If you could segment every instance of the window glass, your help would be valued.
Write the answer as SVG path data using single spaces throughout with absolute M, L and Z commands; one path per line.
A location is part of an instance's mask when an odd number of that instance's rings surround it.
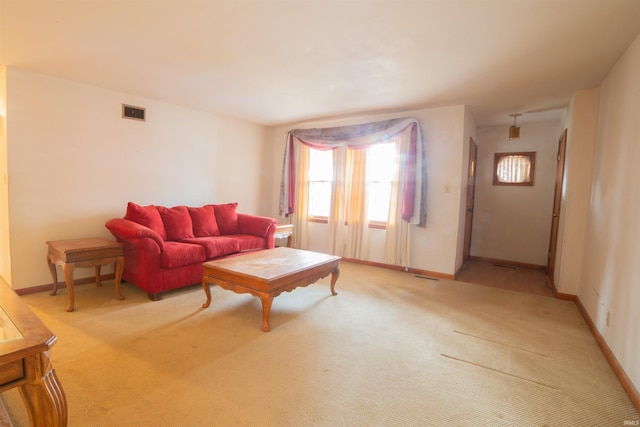
M 521 153 L 496 153 L 494 160 L 494 174 L 493 181 L 494 185 L 517 185 L 532 186 L 533 182 L 535 163 L 535 152 L 523 152 Z
M 393 142 L 372 145 L 368 150 L 366 175 L 367 187 L 367 209 L 369 221 L 384 223 L 388 222 L 389 209 L 392 187 L 394 178 L 397 174 L 397 163 L 396 144 Z
M 309 149 L 309 204 L 308 215 L 311 217 L 318 217 L 327 218 L 329 214 L 332 190 L 333 172 L 333 150 L 325 150 Z

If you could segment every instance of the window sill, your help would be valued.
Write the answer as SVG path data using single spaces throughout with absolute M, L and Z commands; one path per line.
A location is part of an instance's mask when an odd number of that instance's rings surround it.
M 386 230 L 387 228 L 387 223 L 382 222 L 370 221 L 368 224 L 368 228 L 373 229 L 379 229 Z M 328 218 L 318 217 L 309 217 L 308 220 L 309 223 L 315 223 L 328 224 Z M 345 223 L 346 226 L 349 223 Z

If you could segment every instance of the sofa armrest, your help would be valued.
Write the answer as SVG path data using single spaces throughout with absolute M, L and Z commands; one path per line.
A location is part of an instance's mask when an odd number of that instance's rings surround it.
M 267 244 L 266 248 L 271 248 L 275 247 L 275 242 L 274 238 L 277 222 L 275 218 L 238 213 L 238 223 L 240 234 L 247 234 L 259 236 L 265 238 Z
M 159 247 L 161 253 L 164 249 L 164 241 L 157 232 L 147 227 L 132 221 L 122 218 L 115 218 L 108 220 L 105 224 L 106 228 L 120 241 L 127 241 L 144 238 L 149 238 L 154 241 Z

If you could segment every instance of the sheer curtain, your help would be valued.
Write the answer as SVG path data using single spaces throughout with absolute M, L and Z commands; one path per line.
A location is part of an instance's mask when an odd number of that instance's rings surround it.
M 346 219 L 344 209 L 346 204 L 345 183 L 346 177 L 347 147 L 333 148 L 333 156 L 334 168 L 332 196 L 329 216 L 328 219 L 328 227 L 327 244 L 332 254 L 334 254 L 342 256 L 344 244 L 346 236 L 346 230 L 344 224 Z
M 385 261 L 393 264 L 407 266 L 409 262 L 409 237 L 410 223 L 423 227 L 426 223 L 425 177 L 423 144 L 419 121 L 410 117 L 360 125 L 318 129 L 303 129 L 293 130 L 288 133 L 283 165 L 280 200 L 280 215 L 291 216 L 296 229 L 293 246 L 304 249 L 308 248 L 308 183 L 305 183 L 308 167 L 308 148 L 332 149 L 334 154 L 334 186 L 328 226 L 328 248 L 334 254 L 350 258 L 367 259 L 369 243 L 366 198 L 366 147 L 376 143 L 386 142 L 395 137 L 399 144 L 400 164 L 397 182 L 392 190 L 393 197 L 385 241 Z
M 497 172 L 500 182 L 519 183 L 527 182 L 531 181 L 531 162 L 529 156 L 515 155 L 505 156 L 501 158 L 497 166 Z
M 398 179 L 393 184 L 391 194 L 391 200 L 389 210 L 388 224 L 386 234 L 384 252 L 384 262 L 395 265 L 405 266 L 409 266 L 410 256 L 410 225 L 407 221 L 403 221 L 403 206 L 404 200 L 403 196 L 406 186 L 411 184 L 410 174 L 414 173 L 406 163 L 407 162 L 406 155 L 400 159 Z M 413 128 L 408 126 L 398 137 L 398 152 L 404 153 L 410 150 Z
M 366 180 L 366 171 L 367 149 L 347 149 L 346 174 L 344 184 L 345 201 L 349 201 L 342 207 L 345 211 L 346 236 L 344 244 L 343 256 L 356 259 L 366 260 L 368 255 L 368 210 L 366 194 L 367 189 Z
M 292 242 L 292 247 L 307 249 L 308 245 L 308 189 L 309 147 L 301 144 L 299 148 L 295 153 L 294 161 L 298 167 L 298 172 L 294 177 L 296 195 L 295 200 L 295 211 L 297 214 L 291 216 L 291 222 L 294 226 L 294 230 Z

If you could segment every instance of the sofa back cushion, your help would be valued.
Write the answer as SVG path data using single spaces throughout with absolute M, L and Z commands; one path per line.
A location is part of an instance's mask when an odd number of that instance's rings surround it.
M 166 231 L 166 240 L 173 241 L 178 241 L 184 238 L 189 238 L 194 237 L 192 221 L 186 206 L 178 206 L 170 208 L 162 207 L 157 207 Z
M 191 218 L 195 237 L 218 236 L 220 233 L 216 220 L 213 205 L 207 205 L 200 207 L 189 207 L 188 211 Z
M 239 234 L 238 218 L 236 209 L 238 204 L 239 203 L 235 202 L 234 203 L 220 204 L 213 205 L 217 224 L 221 235 L 234 234 Z
M 124 219 L 132 221 L 149 228 L 156 232 L 163 240 L 167 240 L 167 234 L 161 217 L 157 207 L 153 205 L 145 206 L 141 206 L 129 201 Z

